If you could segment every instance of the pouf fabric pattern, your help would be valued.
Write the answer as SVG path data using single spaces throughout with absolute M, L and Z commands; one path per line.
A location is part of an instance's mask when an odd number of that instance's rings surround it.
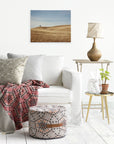
M 40 105 L 38 106 L 34 106 L 30 108 L 29 113 L 29 135 L 36 138 L 47 139 L 51 139 L 64 137 L 66 134 L 66 110 L 64 106 L 50 105 Z

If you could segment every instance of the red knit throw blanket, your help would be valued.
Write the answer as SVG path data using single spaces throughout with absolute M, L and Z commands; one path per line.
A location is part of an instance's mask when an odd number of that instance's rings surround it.
M 9 83 L 6 85 L 0 85 L 0 94 L 2 94 L 2 96 L 0 100 L 0 102 L 5 110 L 8 114 L 13 121 L 14 119 L 15 126 L 17 130 L 22 128 L 22 122 L 24 122 L 28 120 L 28 115 L 29 107 L 34 106 L 37 104 L 38 98 L 38 89 L 41 88 L 47 88 L 50 86 L 40 81 L 34 80 L 30 80 L 26 82 L 25 82 L 20 85 L 13 84 Z

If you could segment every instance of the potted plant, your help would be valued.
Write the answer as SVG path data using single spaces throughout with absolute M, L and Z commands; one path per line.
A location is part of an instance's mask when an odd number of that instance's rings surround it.
M 106 70 L 106 72 L 104 69 L 100 69 L 100 74 L 102 82 L 102 89 L 101 94 L 107 94 L 108 92 L 108 90 L 109 84 L 105 83 L 107 82 L 108 79 L 109 81 L 110 74 L 111 73 Z

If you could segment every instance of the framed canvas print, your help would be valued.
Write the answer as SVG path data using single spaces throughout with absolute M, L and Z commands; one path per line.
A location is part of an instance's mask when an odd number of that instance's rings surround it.
M 30 31 L 31 36 L 31 42 L 71 42 L 71 11 L 69 10 L 31 10 L 31 16 L 30 21 L 31 28 L 30 26 L 31 32 Z

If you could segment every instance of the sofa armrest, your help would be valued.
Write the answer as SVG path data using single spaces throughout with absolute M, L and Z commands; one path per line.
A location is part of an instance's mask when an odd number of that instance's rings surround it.
M 73 98 L 72 105 L 72 117 L 73 123 L 78 124 L 81 122 L 81 95 L 82 89 L 81 78 L 81 74 L 80 72 L 76 72 L 68 70 L 63 70 L 62 74 L 62 78 L 63 86 L 68 89 L 71 89 L 72 91 Z
M 80 86 L 80 81 L 81 83 L 80 79 L 81 81 L 81 73 L 80 72 L 76 72 L 66 69 L 62 71 L 62 82 L 64 87 L 68 89 L 72 89 L 71 90 L 74 88 L 78 90 L 78 87 L 76 86 Z

